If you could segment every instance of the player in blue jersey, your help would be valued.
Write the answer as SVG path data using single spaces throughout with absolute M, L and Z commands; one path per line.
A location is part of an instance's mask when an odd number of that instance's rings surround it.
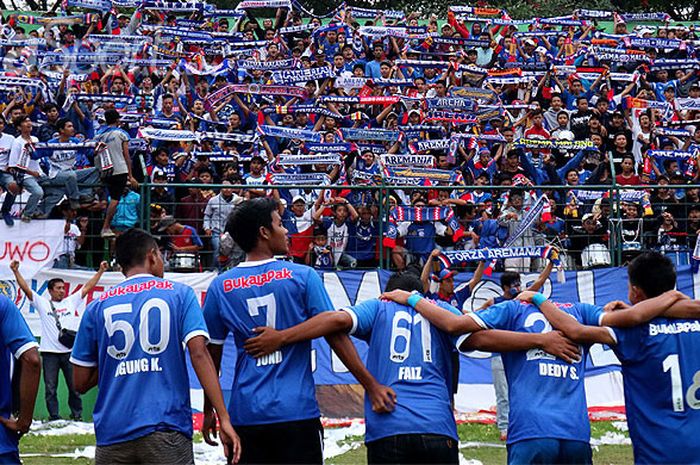
M 316 271 L 306 266 L 274 259 L 275 255 L 287 255 L 287 231 L 283 226 L 275 200 L 260 198 L 241 203 L 231 214 L 225 229 L 246 254 L 246 261 L 216 278 L 209 287 L 204 307 L 204 314 L 212 339 L 209 349 L 218 370 L 226 337 L 231 332 L 236 345 L 237 359 L 229 406 L 230 417 L 240 436 L 243 449 L 241 463 L 322 463 L 322 444 L 323 434 L 311 368 L 311 344 L 307 342 L 292 345 L 258 359 L 248 356 L 243 349 L 244 341 L 254 335 L 253 328 L 264 326 L 283 329 L 300 323 L 316 315 L 334 308 Z M 347 335 L 335 335 L 328 338 L 329 344 L 373 398 L 373 409 L 388 411 L 393 408 L 392 390 L 379 385 L 364 367 Z M 203 429 L 205 440 L 216 430 L 210 413 L 209 404 L 205 399 L 205 417 Z
M 28 431 L 32 421 L 32 416 L 40 378 L 40 361 L 38 351 L 38 345 L 18 308 L 4 295 L 0 295 L 0 464 L 20 464 L 18 445 L 19 438 Z M 12 371 L 11 365 L 13 357 L 22 364 L 19 372 L 20 380 L 19 413 L 18 418 L 12 418 L 12 384 L 10 375 Z
M 571 363 L 559 360 L 542 350 L 533 349 L 524 351 L 506 353 L 502 355 L 509 386 L 510 407 L 509 422 L 508 443 L 508 464 L 555 463 L 591 463 L 590 430 L 587 413 L 584 384 L 585 356 Z M 437 327 L 451 334 L 466 334 L 467 341 L 480 333 L 468 337 L 470 333 L 484 329 L 502 329 L 530 333 L 546 333 L 551 331 L 550 324 L 536 306 L 517 300 L 510 300 L 479 312 L 458 316 L 426 306 L 415 306 L 419 313 Z M 664 295 L 645 303 L 634 309 L 623 310 L 611 316 L 614 321 L 622 322 L 641 316 L 650 319 L 676 302 L 678 296 Z M 559 304 L 562 310 L 570 315 L 566 318 L 596 325 L 602 313 L 602 308 L 586 304 Z M 402 303 L 407 302 L 407 296 L 398 290 L 383 296 Z M 601 335 L 605 328 L 593 328 Z M 566 399 L 566 402 L 556 402 L 555 399 Z
M 614 327 L 611 333 L 602 328 L 584 326 L 569 318 L 541 296 L 523 296 L 540 303 L 539 307 L 554 327 L 558 328 L 578 341 L 602 342 L 611 345 L 621 363 L 628 425 L 636 464 L 700 464 L 700 442 L 697 437 L 700 426 L 700 301 L 681 300 L 661 317 L 650 320 L 640 314 L 636 326 L 625 328 Z M 629 285 L 629 301 L 636 305 L 656 300 L 660 295 L 675 294 L 676 276 L 672 262 L 667 257 L 655 252 L 641 254 L 628 265 Z M 613 317 L 626 309 L 605 314 L 595 324 L 616 326 Z M 613 307 L 619 307 L 619 302 L 614 302 Z
M 163 279 L 163 260 L 156 242 L 147 232 L 131 228 L 116 240 L 116 258 L 126 277 L 125 281 L 105 292 L 88 306 L 80 324 L 71 358 L 74 368 L 75 388 L 82 394 L 95 385 L 99 388 L 93 414 L 97 445 L 95 464 L 138 463 L 194 464 L 189 380 L 184 348 L 187 347 L 193 367 L 206 395 L 212 400 L 221 424 L 221 440 L 229 462 L 238 460 L 240 452 L 239 440 L 230 423 L 215 369 L 206 347 L 209 337 L 201 310 L 191 287 Z
M 388 415 L 379 415 L 372 411 L 367 401 L 365 408 L 368 463 L 458 463 L 456 427 L 451 405 L 451 379 L 454 375 L 451 357 L 455 342 L 449 335 L 440 331 L 420 316 L 412 306 L 376 299 L 371 299 L 340 311 L 324 313 L 296 326 L 280 331 L 269 328 L 257 329 L 259 335 L 246 341 L 245 348 L 252 355 L 258 357 L 271 353 L 283 346 L 340 331 L 347 332 L 369 342 L 367 368 L 380 382 L 389 386 L 396 392 L 397 400 L 395 411 Z M 523 334 L 500 331 L 489 331 L 487 337 L 474 337 L 475 344 L 468 349 L 492 350 L 496 346 L 503 351 L 542 348 L 570 360 L 578 357 L 576 346 L 558 333 L 540 334 Z M 387 283 L 386 291 L 401 289 L 407 296 L 410 291 L 420 292 L 423 287 L 417 275 L 408 272 L 394 274 Z M 421 305 L 431 306 L 438 311 L 461 315 L 458 310 L 444 302 L 422 299 L 416 295 Z

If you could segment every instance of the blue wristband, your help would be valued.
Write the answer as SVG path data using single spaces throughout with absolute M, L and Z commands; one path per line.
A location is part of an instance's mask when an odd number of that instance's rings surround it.
M 543 295 L 544 294 L 538 293 L 532 297 L 532 303 L 536 305 L 539 308 L 547 299 L 548 298 Z
M 407 298 L 407 303 L 410 307 L 415 308 L 419 301 L 423 299 L 422 295 L 416 294 L 412 294 Z

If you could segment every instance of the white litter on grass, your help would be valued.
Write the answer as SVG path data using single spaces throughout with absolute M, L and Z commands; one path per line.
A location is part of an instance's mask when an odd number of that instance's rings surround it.
M 69 421 L 70 420 L 56 420 L 48 422 L 33 421 L 28 435 L 51 436 L 76 435 L 83 435 L 94 434 L 94 427 L 93 423 Z
M 462 442 L 458 445 L 460 449 L 467 448 L 478 448 L 482 447 L 501 448 L 505 449 L 506 445 L 502 443 L 494 443 L 474 441 L 468 441 L 466 442 Z
M 212 446 L 202 441 L 203 442 L 196 442 L 193 444 L 195 463 L 197 465 L 212 465 L 225 464 L 226 460 L 224 456 L 223 448 L 220 444 L 216 446 Z
M 345 453 L 361 446 L 364 440 L 354 441 L 349 441 L 348 438 L 360 436 L 364 438 L 365 432 L 365 425 L 363 421 L 354 420 L 349 427 L 333 428 L 326 428 L 324 431 L 324 458 L 327 460 Z
M 459 465 L 483 465 L 481 461 L 474 459 L 469 459 L 465 458 L 463 454 L 461 452 L 459 455 Z
M 590 444 L 595 447 L 602 445 L 631 445 L 631 439 L 623 434 L 615 432 L 606 432 L 599 439 L 591 438 Z
M 629 430 L 628 425 L 626 421 L 614 421 L 613 423 L 612 421 L 612 426 L 618 430 L 624 432 L 628 432 Z

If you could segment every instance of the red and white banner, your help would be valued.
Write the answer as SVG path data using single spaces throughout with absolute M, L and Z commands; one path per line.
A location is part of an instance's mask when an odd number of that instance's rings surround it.
M 11 280 L 15 278 L 9 267 L 10 263 L 15 260 L 19 261 L 22 274 L 26 279 L 31 279 L 41 270 L 52 266 L 55 258 L 60 254 L 63 246 L 65 221 L 61 220 L 44 220 L 46 221 L 18 222 L 12 227 L 8 227 L 4 223 L 0 224 L 0 280 Z

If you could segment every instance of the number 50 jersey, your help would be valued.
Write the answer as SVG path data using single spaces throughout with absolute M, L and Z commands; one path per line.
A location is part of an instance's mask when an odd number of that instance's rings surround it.
M 156 431 L 171 430 L 192 437 L 192 427 L 188 372 L 186 364 L 184 346 L 192 337 L 201 336 L 208 337 L 201 309 L 191 288 L 146 274 L 141 274 L 129 278 L 105 292 L 88 306 L 82 319 L 71 357 L 72 364 L 87 367 L 97 367 L 99 374 L 97 402 L 93 413 L 97 445 L 101 446 L 119 443 L 139 438 Z
M 311 341 L 288 345 L 267 356 L 256 359 L 247 354 L 243 348 L 245 340 L 255 336 L 253 328 L 266 326 L 281 330 L 294 326 L 324 311 L 332 310 L 333 306 L 317 273 L 310 267 L 289 262 L 270 259 L 244 262 L 216 278 L 209 287 L 204 306 L 204 316 L 214 344 L 223 344 L 229 332 L 233 333 L 237 354 L 235 372 L 228 409 L 234 425 L 258 425 L 312 419 L 320 416 L 315 394 L 315 387 L 311 369 Z

